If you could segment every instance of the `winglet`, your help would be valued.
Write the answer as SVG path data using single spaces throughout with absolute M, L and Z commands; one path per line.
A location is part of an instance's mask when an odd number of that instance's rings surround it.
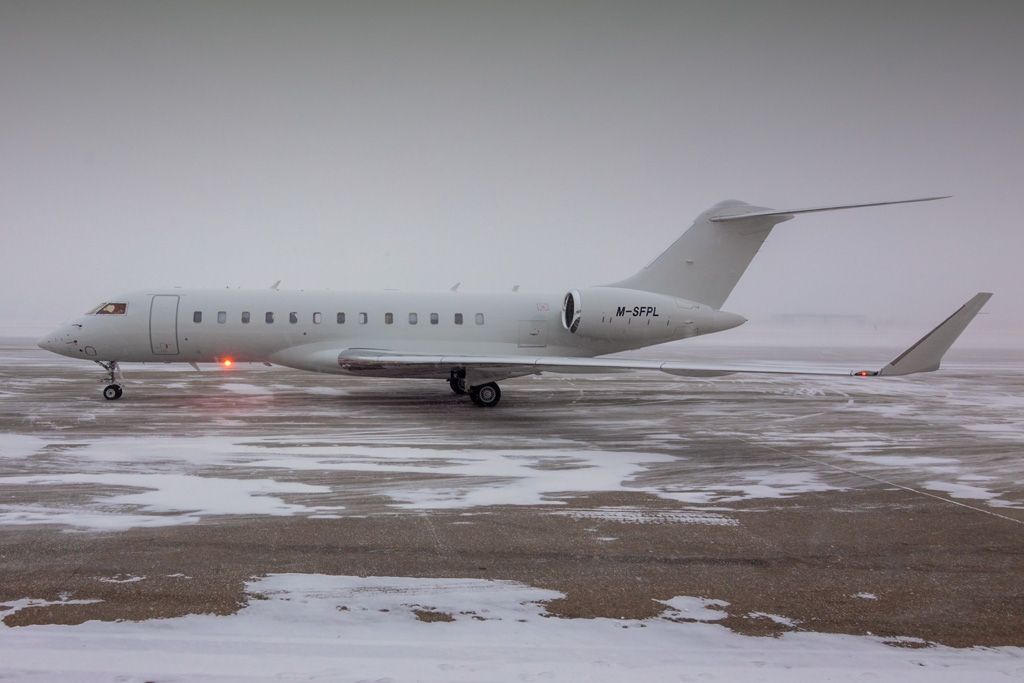
M 993 294 L 984 292 L 977 294 L 939 325 L 883 368 L 876 373 L 865 371 L 852 373 L 859 376 L 875 375 L 896 376 L 938 370 L 942 357 L 982 308 Z

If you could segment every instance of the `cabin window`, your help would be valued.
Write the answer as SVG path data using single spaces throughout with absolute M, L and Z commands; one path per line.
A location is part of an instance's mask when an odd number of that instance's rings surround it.
M 226 323 L 227 319 L 227 315 L 226 311 L 219 311 L 217 315 L 217 321 L 220 325 Z
M 430 316 L 430 324 L 433 325 L 437 325 L 439 322 L 439 314 L 437 313 L 431 313 Z
M 93 314 L 126 314 L 127 303 L 105 303 L 90 312 Z
M 298 316 L 297 312 L 290 312 L 289 315 L 289 321 L 292 325 L 298 323 Z
M 416 325 L 418 322 L 418 314 L 413 312 L 411 312 L 408 316 L 408 320 L 410 325 Z
M 455 313 L 454 316 L 454 324 L 457 325 L 462 325 L 463 323 L 463 314 L 461 313 Z
M 241 322 L 244 324 L 249 324 L 250 322 L 250 312 L 248 311 L 243 311 L 241 314 Z
M 389 312 L 385 313 L 385 324 L 389 325 L 393 324 L 394 320 L 394 316 L 392 312 Z
M 338 312 L 336 317 L 337 321 L 337 324 L 344 324 L 345 322 L 346 316 L 344 312 Z
M 266 312 L 265 317 L 265 323 L 270 324 L 274 323 L 274 313 L 272 312 Z
M 200 311 L 195 311 L 193 315 L 193 322 L 197 324 L 202 322 L 202 312 Z
M 368 315 L 366 312 L 362 312 L 360 313 L 359 314 L 359 324 L 367 324 L 368 320 Z
M 476 313 L 475 316 L 475 324 L 478 325 L 483 325 L 484 323 L 484 314 L 482 313 Z
M 314 312 L 313 315 L 313 319 L 312 317 L 313 324 L 321 324 L 322 318 L 322 313 L 318 312 Z

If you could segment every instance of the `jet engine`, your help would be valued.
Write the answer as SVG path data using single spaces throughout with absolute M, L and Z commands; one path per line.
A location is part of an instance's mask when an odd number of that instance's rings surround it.
M 576 333 L 580 324 L 582 315 L 581 300 L 581 296 L 579 290 L 572 290 L 565 295 L 562 307 L 562 321 L 563 327 L 573 333 Z

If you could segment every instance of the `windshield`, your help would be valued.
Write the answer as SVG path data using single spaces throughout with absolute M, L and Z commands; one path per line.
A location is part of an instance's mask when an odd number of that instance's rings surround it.
M 87 314 L 126 314 L 127 303 L 104 303 L 93 309 Z

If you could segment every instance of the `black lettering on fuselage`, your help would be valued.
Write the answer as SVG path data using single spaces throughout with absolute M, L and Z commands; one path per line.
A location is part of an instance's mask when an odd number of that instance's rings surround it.
M 628 314 L 634 317 L 660 317 L 655 306 L 635 306 L 630 309 L 620 305 L 616 310 L 616 317 L 621 317 Z

